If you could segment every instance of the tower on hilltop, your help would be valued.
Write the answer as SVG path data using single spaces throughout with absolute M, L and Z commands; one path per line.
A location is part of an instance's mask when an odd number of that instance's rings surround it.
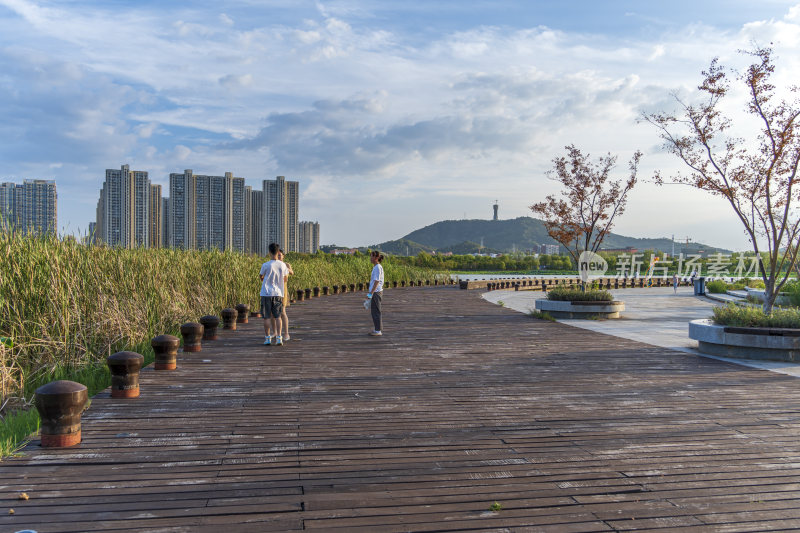
M 496 200 L 494 205 L 493 206 L 493 220 L 496 221 L 498 220 L 498 208 L 499 208 L 498 204 L 498 200 Z

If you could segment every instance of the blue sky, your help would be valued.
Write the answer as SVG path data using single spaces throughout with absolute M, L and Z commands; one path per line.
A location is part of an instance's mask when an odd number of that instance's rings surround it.
M 301 182 L 301 218 L 321 222 L 323 243 L 366 245 L 400 237 L 413 230 L 442 219 L 491 217 L 491 204 L 498 199 L 502 219 L 531 214 L 528 207 L 556 189 L 544 175 L 565 145 L 573 143 L 593 154 L 618 153 L 621 173 L 636 148 L 644 152 L 641 177 L 646 179 L 656 169 L 679 170 L 678 162 L 663 152 L 653 127 L 636 122 L 641 112 L 672 109 L 671 92 L 691 99 L 701 72 L 715 55 L 731 66 L 744 65 L 735 50 L 773 41 L 778 59 L 778 81 L 788 85 L 800 66 L 800 5 L 797 1 L 619 2 L 573 1 L 348 1 L 110 2 L 0 0 L 0 180 L 57 179 L 59 194 L 59 225 L 68 232 L 83 231 L 91 221 L 105 169 L 128 164 L 166 186 L 169 173 L 191 168 L 197 173 L 220 174 L 231 171 L 259 189 L 261 180 L 281 174 Z M 616 232 L 634 236 L 679 236 L 737 249 L 748 247 L 742 232 L 725 203 L 680 187 L 661 187 L 642 182 L 633 192 L 628 211 L 618 222 Z

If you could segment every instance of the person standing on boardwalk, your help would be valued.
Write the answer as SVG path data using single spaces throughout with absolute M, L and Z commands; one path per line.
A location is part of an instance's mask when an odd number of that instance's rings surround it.
M 289 270 L 285 263 L 277 259 L 281 247 L 276 243 L 270 243 L 269 250 L 271 260 L 263 264 L 260 271 L 261 285 L 261 309 L 264 319 L 265 345 L 272 345 L 270 328 L 276 333 L 274 345 L 283 345 L 281 334 L 282 325 L 281 316 L 283 312 L 283 300 L 284 290 L 289 274 Z
M 674 275 L 673 273 L 673 280 L 672 278 L 673 283 L 674 293 L 677 294 L 678 282 L 678 276 L 676 272 Z
M 289 341 L 291 338 L 289 334 L 289 325 L 287 313 L 287 309 L 290 304 L 290 295 L 288 291 L 288 286 L 284 285 L 283 294 L 283 311 L 281 315 L 281 320 L 284 334 L 283 335 L 283 341 Z M 288 276 L 294 275 L 294 273 L 290 263 L 284 261 L 285 254 L 281 248 L 276 258 L 280 261 L 284 262 L 288 269 Z
M 370 308 L 374 326 L 374 330 L 369 334 L 373 336 L 382 336 L 382 316 L 381 311 L 382 297 L 384 278 L 384 271 L 381 263 L 384 257 L 379 251 L 372 251 L 370 255 L 370 259 L 373 265 L 367 298 L 370 302 Z

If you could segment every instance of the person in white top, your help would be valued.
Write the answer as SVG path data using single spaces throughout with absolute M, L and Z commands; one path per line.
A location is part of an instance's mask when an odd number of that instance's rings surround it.
M 283 310 L 283 295 L 289 273 L 287 265 L 276 258 L 281 248 L 277 243 L 270 243 L 269 250 L 271 260 L 263 264 L 260 271 L 261 285 L 261 311 L 264 319 L 265 345 L 283 345 L 281 334 L 281 317 Z M 271 343 L 270 326 L 276 333 L 275 341 Z
M 370 308 L 374 326 L 374 330 L 369 334 L 373 336 L 382 336 L 382 317 L 381 308 L 384 279 L 384 271 L 381 263 L 384 257 L 379 251 L 372 251 L 370 255 L 370 259 L 373 265 L 367 298 L 370 302 Z
M 287 309 L 290 304 L 290 295 L 286 286 L 284 287 L 283 302 L 283 311 L 281 317 L 282 325 L 284 334 L 283 335 L 283 342 L 290 341 L 289 329 L 289 325 L 287 313 Z M 280 249 L 276 259 L 285 263 L 288 269 L 289 276 L 294 275 L 294 273 L 291 264 L 284 260 L 285 255 L 282 249 Z

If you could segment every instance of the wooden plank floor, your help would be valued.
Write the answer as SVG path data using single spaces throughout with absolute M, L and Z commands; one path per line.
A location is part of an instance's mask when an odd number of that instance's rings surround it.
M 309 530 L 340 531 L 600 531 L 662 528 L 674 531 L 755 531 L 800 528 L 800 381 L 794 378 L 710 360 L 536 319 L 484 302 L 477 293 L 448 287 L 393 289 L 385 293 L 385 337 L 369 338 L 370 319 L 361 306 L 363 293 L 324 297 L 290 307 L 293 340 L 283 347 L 264 347 L 260 319 L 205 345 L 201 354 L 180 354 L 177 372 L 143 370 L 141 398 L 112 401 L 107 391 L 97 396 L 83 418 L 83 443 L 74 449 L 45 450 L 34 440 L 23 457 L 0 462 L 0 531 L 78 532 L 97 531 L 219 532 Z M 502 504 L 502 511 L 489 511 L 493 501 Z

